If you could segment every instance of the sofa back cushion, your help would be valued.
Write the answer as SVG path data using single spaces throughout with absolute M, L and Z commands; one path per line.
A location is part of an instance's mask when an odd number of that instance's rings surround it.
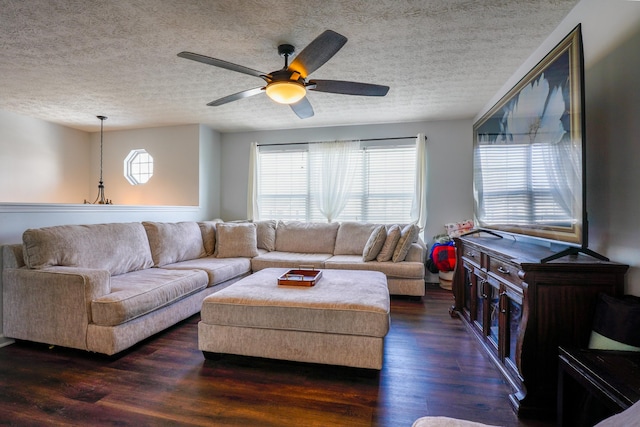
M 364 247 L 376 226 L 375 224 L 352 222 L 344 222 L 340 224 L 337 234 L 335 246 L 334 255 L 362 255 Z
M 276 251 L 287 252 L 333 254 L 337 233 L 339 227 L 339 223 L 313 223 L 290 221 L 279 221 L 276 230 Z
M 108 224 L 76 225 L 65 225 L 26 230 L 23 234 L 24 263 L 30 268 L 42 268 L 52 266 L 65 266 L 108 270 L 113 275 L 149 268 L 153 266 L 153 261 L 145 229 L 141 223 L 112 223 Z
M 200 258 L 206 255 L 201 230 L 199 224 L 195 222 L 179 222 L 175 223 L 157 222 L 142 222 L 148 238 L 153 260 L 155 266 L 160 267 L 165 265 L 188 260 Z
M 223 222 L 220 218 L 215 220 L 198 222 L 201 231 L 203 243 L 205 251 L 206 256 L 210 256 L 214 254 L 216 242 L 216 225 Z
M 275 251 L 276 233 L 277 220 L 264 220 L 256 222 L 257 230 L 257 248 L 269 251 Z

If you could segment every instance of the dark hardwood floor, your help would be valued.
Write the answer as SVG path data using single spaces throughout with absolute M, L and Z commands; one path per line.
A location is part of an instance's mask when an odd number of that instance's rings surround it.
M 381 372 L 346 368 L 227 356 L 216 361 L 206 360 L 197 348 L 197 315 L 149 339 L 114 359 L 79 351 L 23 342 L 0 348 L 0 425 L 133 425 L 137 426 L 176 425 L 212 426 L 221 425 L 266 426 L 409 426 L 419 417 L 429 415 L 457 417 L 495 425 L 536 427 L 551 426 L 552 422 L 518 420 L 510 408 L 507 397 L 509 390 L 497 370 L 481 352 L 459 320 L 450 318 L 448 308 L 452 302 L 451 293 L 430 284 L 422 301 L 399 298 L 392 298 L 391 330 L 386 338 L 384 367 Z

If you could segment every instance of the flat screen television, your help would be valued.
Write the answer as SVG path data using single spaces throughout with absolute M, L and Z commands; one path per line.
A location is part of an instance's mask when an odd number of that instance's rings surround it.
M 474 220 L 477 228 L 523 235 L 564 244 L 568 248 L 559 252 L 558 257 L 570 253 L 585 252 L 603 259 L 603 257 L 588 250 L 588 231 L 586 210 L 584 96 L 584 72 L 581 30 L 580 24 L 548 54 L 480 119 L 474 125 Z

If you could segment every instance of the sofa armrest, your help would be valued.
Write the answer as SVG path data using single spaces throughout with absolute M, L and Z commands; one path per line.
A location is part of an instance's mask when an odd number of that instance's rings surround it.
M 2 245 L 2 268 L 19 268 L 25 265 L 23 257 L 23 248 L 22 244 L 12 244 L 8 245 Z
M 412 244 L 404 260 L 405 261 L 420 262 L 424 264 L 426 260 L 426 247 L 420 239 L 418 242 Z
M 45 269 L 11 268 L 3 269 L 3 334 L 8 337 L 82 349 L 86 349 L 86 329 L 91 320 L 90 301 L 98 297 L 110 293 L 110 273 L 104 270 L 63 267 L 50 267 Z

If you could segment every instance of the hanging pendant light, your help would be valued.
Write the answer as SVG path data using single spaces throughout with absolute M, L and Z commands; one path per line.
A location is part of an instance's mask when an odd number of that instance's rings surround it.
M 101 120 L 100 137 L 100 176 L 98 188 L 98 194 L 96 200 L 92 204 L 105 204 L 109 205 L 113 204 L 112 200 L 106 199 L 104 194 L 103 171 L 103 127 L 104 121 L 108 118 L 105 116 L 100 116 L 102 115 L 96 117 Z M 84 203 L 87 204 L 91 204 L 85 198 Z

